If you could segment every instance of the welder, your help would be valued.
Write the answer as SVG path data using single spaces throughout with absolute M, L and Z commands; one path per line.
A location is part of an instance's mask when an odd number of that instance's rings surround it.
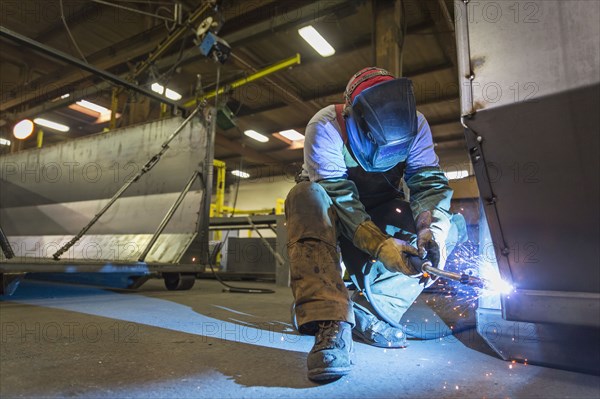
M 399 348 L 406 346 L 406 336 L 398 322 L 424 288 L 432 284 L 433 278 L 409 261 L 409 256 L 429 259 L 436 268 L 443 268 L 446 255 L 446 241 L 451 225 L 450 203 L 453 192 L 438 162 L 430 128 L 424 116 L 417 111 L 411 81 L 405 78 L 397 78 L 383 68 L 369 67 L 359 71 L 348 82 L 344 95 L 344 103 L 323 108 L 308 123 L 305 133 L 304 162 L 296 184 L 287 196 L 285 208 L 289 239 L 288 248 L 296 325 L 300 333 L 315 336 L 315 343 L 307 358 L 308 378 L 317 381 L 335 380 L 350 372 L 353 340 L 380 347 Z M 341 258 L 359 289 L 351 297 L 343 280 Z M 366 283 L 370 295 L 363 295 Z M 402 219 L 410 217 L 409 224 Z

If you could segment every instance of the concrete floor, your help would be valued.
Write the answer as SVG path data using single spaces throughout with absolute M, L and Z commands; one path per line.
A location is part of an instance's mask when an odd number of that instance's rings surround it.
M 298 337 L 289 326 L 290 290 L 278 287 L 275 294 L 261 295 L 223 293 L 215 281 L 199 280 L 190 292 L 171 292 L 164 289 L 160 280 L 152 280 L 135 292 L 113 291 L 94 288 L 24 281 L 14 296 L 0 302 L 1 343 L 0 382 L 0 397 L 66 397 L 117 398 L 125 397 L 286 398 L 338 397 L 353 398 L 600 398 L 600 377 L 541 367 L 505 362 L 495 357 L 472 330 L 464 331 L 459 338 L 451 337 L 427 341 L 413 341 L 407 349 L 386 350 L 357 344 L 353 374 L 333 383 L 319 386 L 306 378 L 306 354 L 312 345 L 312 337 Z

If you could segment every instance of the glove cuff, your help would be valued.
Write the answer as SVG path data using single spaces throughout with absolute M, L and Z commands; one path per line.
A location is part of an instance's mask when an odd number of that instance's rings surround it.
M 375 258 L 377 258 L 382 245 L 390 237 L 383 233 L 371 220 L 361 223 L 356 230 L 353 239 L 353 244 L 358 248 Z

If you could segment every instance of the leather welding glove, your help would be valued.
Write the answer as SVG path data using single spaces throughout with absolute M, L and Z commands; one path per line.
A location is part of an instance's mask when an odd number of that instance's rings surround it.
M 416 221 L 418 254 L 421 259 L 427 259 L 432 262 L 433 266 L 437 268 L 440 262 L 440 249 L 438 244 L 434 239 L 433 233 L 431 229 L 432 219 L 432 215 L 431 211 L 425 211 L 418 214 Z M 428 274 L 427 277 L 422 277 L 419 283 L 424 285 L 426 288 L 432 285 L 438 277 Z
M 407 255 L 418 255 L 418 250 L 406 242 L 386 235 L 371 221 L 365 221 L 358 226 L 353 238 L 353 244 L 358 248 L 366 252 L 376 259 L 381 261 L 387 270 L 394 272 L 399 272 L 411 277 L 417 277 L 422 274 L 419 270 L 415 269 L 409 261 Z

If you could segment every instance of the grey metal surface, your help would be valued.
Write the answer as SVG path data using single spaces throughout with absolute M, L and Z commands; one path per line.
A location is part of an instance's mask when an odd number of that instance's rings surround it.
M 17 257 L 35 258 L 39 263 L 51 257 L 52 253 L 79 231 L 123 184 L 134 176 L 147 161 L 160 150 L 160 146 L 182 122 L 182 118 L 172 118 L 99 134 L 49 147 L 25 151 L 0 157 L 0 219 Z M 70 260 L 135 261 L 151 237 L 162 218 L 185 185 L 190 174 L 204 159 L 207 150 L 206 127 L 198 120 L 193 120 L 170 144 L 170 148 L 155 167 L 127 190 L 124 194 L 73 248 L 63 256 Z M 202 218 L 200 208 L 203 192 L 202 183 L 197 181 L 148 255 L 147 262 L 173 263 L 178 261 L 197 234 L 197 222 Z
M 227 260 L 226 271 L 237 273 L 243 272 L 247 273 L 254 272 L 266 272 L 275 273 L 276 269 L 276 263 L 274 257 L 260 238 L 254 237 L 229 237 L 227 247 Z M 275 249 L 277 237 L 266 238 L 267 243 Z
M 600 3 L 593 1 L 569 1 L 457 2 L 457 36 L 462 112 L 468 149 L 476 176 L 487 224 L 479 228 L 485 234 L 480 243 L 483 261 L 487 267 L 498 267 L 501 276 L 513 284 L 515 293 L 481 299 L 478 326 L 479 333 L 485 334 L 486 324 L 525 329 L 534 341 L 518 341 L 513 332 L 503 331 L 490 345 L 506 359 L 528 359 L 532 363 L 599 372 L 600 348 L 597 341 L 600 331 L 600 249 L 599 175 L 600 99 Z
M 541 98 L 535 101 L 480 111 L 466 121 L 468 143 L 491 234 L 486 253 L 493 253 L 501 275 L 515 286 L 517 292 L 501 297 L 502 317 L 508 321 L 534 323 L 534 332 L 540 335 L 534 345 L 521 342 L 517 347 L 508 335 L 490 343 L 499 353 L 521 359 L 524 352 L 530 362 L 578 370 L 584 368 L 598 373 L 598 337 L 600 333 L 600 271 L 598 267 L 600 234 L 599 227 L 598 156 L 600 121 L 596 110 L 600 107 L 600 84 Z M 487 307 L 496 307 L 491 303 L 482 304 Z M 588 355 L 583 360 L 579 355 Z
M 594 327 L 583 326 L 576 324 L 532 323 L 505 320 L 499 310 L 480 308 L 477 312 L 477 331 L 496 352 L 503 359 L 538 365 L 563 368 L 576 371 L 600 375 L 600 340 L 598 340 L 598 329 Z M 568 342 L 564 337 L 569 337 Z
M 600 329 L 600 297 L 599 293 L 531 290 L 517 290 L 510 294 L 510 298 L 504 298 L 503 309 L 508 319 L 533 322 L 562 324 L 593 327 Z M 600 330 L 598 336 L 600 339 Z
M 276 285 L 284 287 L 290 287 L 290 281 L 289 263 L 287 251 L 287 229 L 284 215 L 256 215 L 250 216 L 252 223 L 256 228 L 263 229 L 275 228 L 276 238 L 274 249 L 284 261 L 285 263 L 275 262 L 275 269 Z M 210 218 L 210 226 L 211 230 L 230 230 L 247 229 L 252 227 L 249 222 L 247 216 L 241 217 L 222 217 Z M 227 253 L 227 258 L 230 256 Z
M 525 0 L 515 1 L 501 1 L 487 0 L 466 2 L 455 0 L 455 15 L 457 34 L 462 115 L 469 115 L 478 110 L 495 108 L 516 102 L 531 101 L 544 96 L 592 84 L 599 81 L 600 49 L 599 42 L 600 32 L 600 3 L 596 1 Z M 473 79 L 468 79 L 472 73 Z
M 517 289 L 600 293 L 599 249 L 600 227 L 597 222 L 600 218 L 600 190 L 598 184 L 600 165 L 597 152 L 600 145 L 600 118 L 596 110 L 600 108 L 600 84 L 526 102 L 478 112 L 465 122 L 469 128 L 466 133 L 467 141 L 490 229 L 494 248 L 502 276 L 510 279 Z

